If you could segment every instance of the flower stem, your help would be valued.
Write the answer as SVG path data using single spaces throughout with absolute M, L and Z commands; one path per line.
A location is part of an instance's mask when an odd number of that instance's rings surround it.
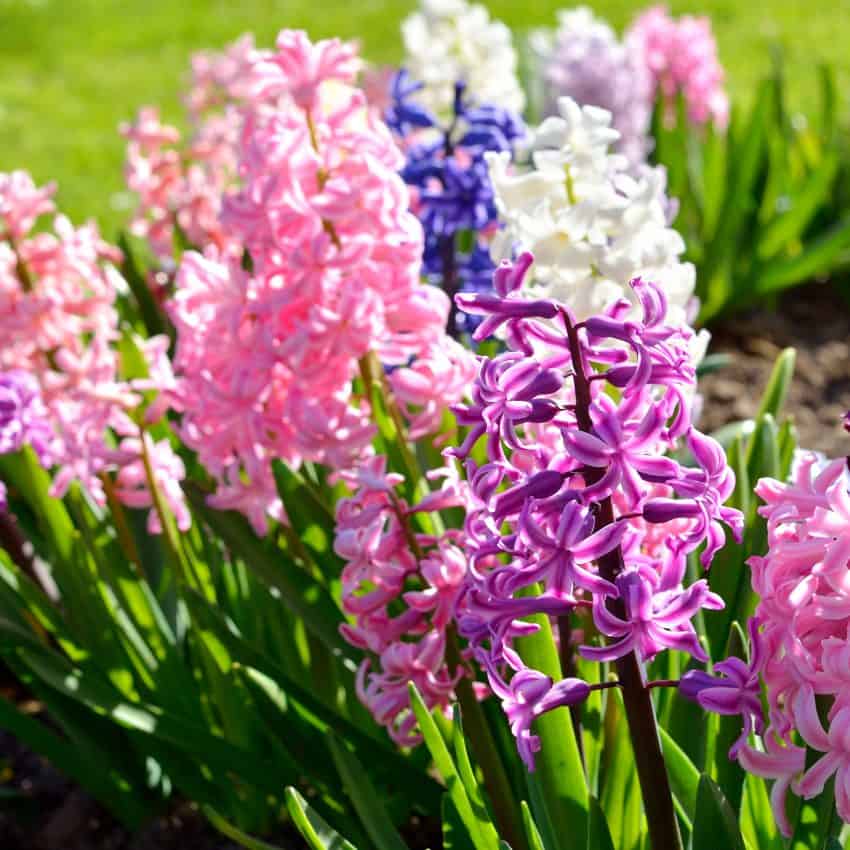
M 458 309 L 454 299 L 459 290 L 459 281 L 457 271 L 455 234 L 440 236 L 439 245 L 442 267 L 442 287 L 450 301 L 450 307 L 447 325 L 447 331 L 451 337 L 456 338 L 458 334 L 457 325 L 457 315 Z
M 650 691 L 646 684 L 643 667 L 635 653 L 631 652 L 616 662 L 635 761 L 653 850 L 682 850 L 682 842 L 675 813 L 674 804 Z M 563 310 L 562 315 L 568 337 L 573 364 L 577 423 L 582 431 L 591 432 L 594 426 L 590 415 L 591 395 L 578 333 L 567 312 Z M 612 583 L 624 568 L 622 549 L 618 546 L 598 560 L 600 575 Z M 616 521 L 610 496 L 600 502 L 596 520 L 596 530 Z M 616 616 L 626 620 L 625 607 L 622 600 L 609 598 L 606 604 Z M 603 474 L 602 469 L 588 473 L 589 483 L 595 483 Z

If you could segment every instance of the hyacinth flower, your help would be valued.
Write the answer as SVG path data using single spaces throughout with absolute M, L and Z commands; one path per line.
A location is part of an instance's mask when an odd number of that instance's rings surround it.
M 478 103 L 496 104 L 515 114 L 523 113 L 525 97 L 517 75 L 518 60 L 510 29 L 502 22 L 491 19 L 485 6 L 460 0 L 422 0 L 420 8 L 403 21 L 401 28 L 405 51 L 403 64 L 414 78 L 424 84 L 414 97 L 420 104 L 442 121 L 450 121 L 453 114 L 456 82 L 463 82 L 471 99 Z
M 494 193 L 484 156 L 486 152 L 505 152 L 509 157 L 526 132 L 519 116 L 499 106 L 472 101 L 463 82 L 455 83 L 452 116 L 445 125 L 415 99 L 424 86 L 402 68 L 391 81 L 391 102 L 385 112 L 387 122 L 399 139 L 406 155 L 401 175 L 413 192 L 414 208 L 424 230 L 423 271 L 430 283 L 440 286 L 452 298 L 457 291 L 486 291 L 490 289 L 494 267 L 488 252 L 490 237 L 498 225 Z M 454 334 L 474 329 L 475 318 L 461 314 L 453 306 L 449 320 L 449 331 Z
M 348 471 L 370 458 L 375 431 L 368 398 L 354 392 L 363 359 L 372 356 L 395 370 L 390 378 L 417 435 L 436 427 L 447 404 L 461 399 L 475 370 L 470 354 L 444 334 L 450 304 L 444 292 L 421 282 L 422 231 L 408 205 L 409 194 L 399 174 L 405 161 L 389 129 L 355 83 L 362 62 L 353 46 L 334 39 L 312 43 L 303 31 L 281 31 L 275 51 L 263 55 L 252 67 L 246 88 L 251 103 L 237 150 L 241 184 L 222 202 L 221 227 L 245 249 L 246 258 L 185 251 L 166 310 L 176 329 L 175 369 L 177 384 L 168 400 L 181 419 L 180 435 L 215 480 L 212 506 L 244 512 L 260 535 L 284 515 L 270 466 L 275 458 L 295 468 L 305 460 Z
M 633 22 L 625 36 L 626 47 L 641 59 L 642 64 L 649 71 L 654 96 L 662 98 L 666 119 L 671 122 L 675 119 L 675 98 L 680 95 L 684 98 L 688 119 L 693 125 L 701 126 L 711 121 L 717 129 L 725 130 L 729 119 L 729 99 L 724 87 L 724 71 L 717 54 L 717 48 L 709 18 L 686 15 L 674 20 L 662 4 L 646 10 Z
M 632 168 L 644 162 L 651 146 L 649 135 L 654 91 L 654 82 L 641 52 L 635 49 L 633 42 L 622 42 L 610 26 L 585 6 L 558 12 L 558 27 L 553 37 L 538 36 L 534 43 L 543 91 L 543 110 L 545 115 L 558 115 L 558 99 L 566 95 L 581 105 L 601 107 L 611 113 L 613 127 L 620 135 L 615 148 L 627 158 Z
M 767 519 L 767 554 L 750 558 L 752 588 L 760 601 L 749 623 L 750 660 L 731 658 L 713 667 L 720 677 L 695 672 L 684 678 L 680 690 L 708 710 L 742 717 L 742 734 L 729 753 L 747 772 L 775 781 L 770 797 L 775 819 L 784 835 L 791 836 L 793 829 L 786 803 L 789 791 L 807 800 L 820 795 L 829 779 L 834 779 L 836 811 L 844 823 L 850 823 L 850 748 L 847 743 L 850 726 L 850 603 L 846 581 L 850 551 L 850 483 L 846 458 L 826 460 L 812 453 L 800 453 L 788 483 L 762 478 L 755 490 L 765 504 L 758 510 Z M 767 717 L 762 713 L 762 696 L 767 703 Z
M 130 222 L 130 232 L 146 241 L 162 267 L 151 279 L 155 293 L 164 297 L 162 282 L 169 283 L 174 271 L 174 255 L 187 246 L 214 251 L 219 255 L 241 257 L 243 248 L 237 239 L 222 226 L 220 215 L 224 196 L 237 184 L 239 138 L 247 112 L 262 107 L 272 108 L 273 102 L 257 104 L 250 96 L 251 69 L 269 53 L 255 48 L 252 35 L 244 35 L 220 52 L 202 51 L 192 55 L 189 88 L 184 99 L 190 126 L 186 137 L 175 127 L 161 122 L 158 110 L 153 107 L 142 107 L 134 121 L 120 124 L 121 135 L 127 140 L 125 174 L 126 187 L 137 197 L 137 204 Z
M 346 562 L 342 575 L 342 605 L 352 622 L 341 625 L 341 632 L 348 642 L 368 653 L 358 670 L 357 689 L 358 697 L 399 746 L 414 746 L 421 740 L 409 700 L 408 683 L 413 681 L 429 708 L 447 709 L 455 700 L 455 688 L 464 671 L 458 660 L 453 667 L 447 660 L 448 628 L 452 622 L 455 603 L 467 573 L 467 559 L 462 547 L 462 534 L 457 528 L 435 536 L 416 532 L 415 516 L 462 505 L 465 493 L 450 478 L 439 491 L 412 507 L 396 492 L 405 477 L 386 471 L 386 458 L 376 455 L 347 477 L 355 492 L 337 503 L 335 550 Z
M 584 659 L 614 662 L 623 695 L 653 846 L 676 846 L 677 829 L 650 694 L 644 666 L 663 650 L 674 649 L 706 661 L 692 621 L 701 610 L 716 610 L 724 605 L 703 579 L 686 581 L 686 556 L 696 551 L 707 569 L 728 528 L 740 538 L 743 519 L 738 511 L 723 506 L 735 483 L 719 444 L 692 427 L 687 401 L 697 379 L 690 354 L 693 330 L 670 322 L 663 288 L 639 277 L 629 283 L 641 310 L 636 318 L 630 300 L 620 299 L 603 312 L 580 321 L 570 307 L 551 298 L 531 298 L 522 281 L 534 271 L 530 253 L 498 268 L 493 294 L 458 294 L 460 308 L 484 317 L 474 336 L 480 340 L 498 331 L 507 343 L 506 352 L 481 360 L 471 403 L 456 406 L 457 422 L 467 429 L 467 439 L 453 451 L 465 466 L 470 490 L 465 528 L 470 567 L 456 605 L 457 627 L 502 703 L 526 765 L 533 770 L 541 742 L 531 722 L 554 708 L 578 704 L 595 688 L 612 686 L 582 681 L 571 667 L 572 636 L 576 627 L 601 638 L 577 647 Z M 565 680 L 557 683 L 523 660 L 523 640 L 538 628 L 527 618 L 541 614 L 557 622 Z M 683 466 L 670 452 L 682 444 L 690 450 L 694 466 Z M 482 440 L 487 458 L 472 450 Z
M 122 378 L 117 344 L 121 337 L 116 299 L 127 287 L 114 265 L 121 260 L 121 252 L 102 240 L 93 222 L 76 229 L 64 215 L 56 215 L 52 230 L 33 232 L 39 217 L 54 211 L 53 186 L 38 188 L 26 172 L 0 173 L 0 337 L 0 369 L 5 371 L 2 403 L 14 423 L 29 410 L 41 424 L 37 438 L 31 427 L 25 426 L 26 439 L 42 463 L 56 468 L 50 493 L 60 498 L 74 481 L 79 483 L 100 506 L 107 502 L 106 487 L 115 487 L 115 497 L 125 505 L 150 508 L 148 528 L 153 532 L 160 530 L 146 475 L 145 457 L 164 491 L 181 528 L 188 528 L 190 520 L 180 485 L 186 471 L 167 439 L 155 443 L 139 423 L 145 413 L 143 394 L 173 386 L 165 336 L 127 342 L 135 347 L 149 375 L 128 380 Z M 4 426 L 4 453 L 17 445 Z M 133 481 L 131 488 L 117 483 Z
M 688 327 L 698 306 L 694 296 L 695 272 L 693 265 L 682 260 L 685 246 L 681 236 L 669 225 L 670 202 L 666 194 L 666 174 L 663 168 L 645 166 L 632 174 L 625 156 L 611 151 L 620 135 L 612 125 L 612 114 L 595 106 L 581 106 L 566 96 L 559 100 L 559 114 L 548 118 L 531 131 L 529 162 L 514 164 L 507 152 L 485 152 L 495 193 L 495 201 L 502 228 L 493 238 L 492 255 L 510 259 L 518 251 L 530 251 L 535 257 L 534 269 L 526 285 L 534 297 L 554 299 L 566 305 L 579 320 L 600 314 L 624 298 L 631 303 L 633 316 L 640 316 L 639 300 L 627 282 L 638 276 L 653 281 L 663 289 L 669 324 Z M 692 360 L 699 362 L 709 339 L 705 331 L 690 337 Z

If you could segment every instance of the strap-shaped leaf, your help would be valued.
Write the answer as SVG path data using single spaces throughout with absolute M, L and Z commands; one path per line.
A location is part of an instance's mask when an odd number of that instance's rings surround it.
M 311 850 L 358 850 L 353 844 L 341 836 L 320 816 L 309 805 L 295 788 L 288 786 L 285 791 L 285 797 L 287 809 L 294 824 L 306 842 Z
M 333 759 L 343 783 L 344 788 L 368 835 L 378 850 L 408 850 L 390 818 L 367 773 L 355 755 L 335 736 L 330 735 L 329 744 Z
M 704 773 L 700 778 L 697 795 L 696 811 L 693 823 L 693 830 L 691 850 L 717 850 L 721 847 L 725 850 L 746 850 L 746 846 L 734 813 L 729 803 L 716 783 Z
M 413 683 L 409 683 L 409 698 L 425 743 L 441 776 L 458 814 L 466 829 L 474 845 L 482 850 L 498 850 L 498 836 L 486 812 L 474 807 L 467 793 L 461 776 L 444 740 L 418 691 Z
M 698 770 L 688 756 L 664 728 L 660 728 L 660 735 L 664 757 L 672 790 L 679 808 L 679 813 L 686 821 L 686 826 L 691 826 L 696 809 L 698 788 L 700 775 Z

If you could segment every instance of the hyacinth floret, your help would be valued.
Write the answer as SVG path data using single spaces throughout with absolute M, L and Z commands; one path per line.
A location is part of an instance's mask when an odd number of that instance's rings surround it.
M 635 20 L 625 35 L 625 43 L 631 52 L 641 57 L 641 62 L 651 75 L 653 94 L 661 97 L 665 107 L 667 120 L 672 121 L 675 116 L 675 98 L 680 95 L 684 98 L 688 120 L 695 125 L 703 125 L 710 121 L 719 129 L 725 129 L 729 119 L 729 99 L 724 87 L 724 71 L 717 54 L 717 48 L 709 18 L 686 15 L 673 19 L 664 5 L 648 8 Z
M 541 712 L 582 700 L 593 686 L 571 677 L 555 684 L 522 661 L 522 638 L 538 627 L 526 619 L 539 614 L 557 619 L 563 649 L 571 639 L 571 632 L 589 617 L 606 642 L 578 647 L 587 660 L 613 661 L 633 653 L 644 663 L 665 649 L 677 649 L 705 660 L 692 620 L 701 609 L 718 609 L 724 604 L 703 579 L 686 583 L 686 556 L 703 546 L 703 563 L 708 567 L 723 524 L 740 538 L 741 514 L 723 505 L 735 480 L 730 468 L 718 465 L 721 447 L 693 427 L 687 402 L 696 380 L 690 352 L 693 330 L 669 323 L 666 297 L 658 284 L 637 277 L 629 283 L 642 312 L 635 317 L 629 300 L 622 299 L 600 314 L 580 322 L 568 306 L 551 299 L 533 299 L 523 287 L 524 276 L 533 272 L 533 258 L 527 253 L 499 267 L 493 293 L 457 295 L 460 308 L 485 317 L 474 336 L 481 340 L 498 330 L 507 342 L 507 351 L 481 360 L 470 403 L 455 406 L 458 423 L 468 429 L 466 440 L 453 453 L 464 463 L 471 491 L 465 526 L 471 565 L 457 603 L 457 626 L 505 707 L 522 756 L 531 769 L 538 743 L 530 724 Z M 684 443 L 692 449 L 692 467 L 672 459 L 671 451 Z M 471 448 L 483 438 L 487 461 L 475 461 Z
M 12 370 L 0 373 L 0 455 L 17 452 L 27 444 L 32 448 L 41 465 L 48 468 L 52 465 L 55 439 L 49 420 L 49 413 L 43 401 L 38 383 L 33 375 L 22 370 Z M 0 510 L 6 510 L 6 485 L 0 480 Z
M 636 290 L 627 283 L 637 277 L 653 281 L 664 290 L 667 324 L 685 327 L 695 308 L 695 267 L 681 259 L 685 247 L 682 238 L 669 224 L 669 202 L 666 196 L 666 175 L 663 168 L 643 167 L 631 174 L 625 157 L 610 150 L 620 136 L 611 125 L 611 113 L 593 106 L 581 106 L 567 96 L 559 99 L 559 115 L 546 118 L 531 134 L 529 162 L 521 164 L 512 163 L 509 154 L 489 152 L 484 155 L 488 163 L 502 228 L 493 240 L 493 256 L 498 259 L 511 258 L 519 251 L 530 251 L 535 257 L 534 273 L 526 284 L 534 296 L 564 303 L 579 321 L 601 314 L 624 299 L 632 303 L 632 316 L 639 316 L 641 309 Z M 692 357 L 698 363 L 708 339 L 702 334 L 691 337 Z
M 502 22 L 493 20 L 483 5 L 469 3 L 464 0 L 422 0 L 421 7 L 401 23 L 405 50 L 404 66 L 424 85 L 415 95 L 418 102 L 442 120 L 449 119 L 453 108 L 455 86 L 458 81 L 464 83 L 472 100 L 477 103 L 495 103 L 516 114 L 522 113 L 525 103 L 525 97 L 517 76 L 518 57 L 513 45 L 511 32 Z

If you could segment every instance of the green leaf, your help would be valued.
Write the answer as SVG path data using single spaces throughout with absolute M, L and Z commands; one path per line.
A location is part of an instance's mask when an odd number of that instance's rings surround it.
M 717 850 L 721 847 L 725 850 L 747 850 L 732 809 L 719 787 L 711 778 L 704 774 L 700 778 L 697 795 L 696 809 L 694 818 L 691 850 Z
M 760 850 L 783 850 L 786 845 L 778 829 L 771 807 L 766 780 L 751 774 L 747 774 L 744 783 L 740 819 L 742 834 L 750 847 Z
M 548 850 L 585 850 L 588 831 L 589 793 L 569 709 L 565 707 L 546 712 L 535 721 L 535 731 L 541 741 L 541 749 L 536 755 L 536 770 L 528 775 L 532 809 Z M 526 619 L 538 626 L 537 632 L 517 639 L 517 647 L 523 659 L 529 666 L 542 672 L 556 681 L 562 678 L 560 662 L 548 616 L 537 615 Z
M 599 802 L 595 797 L 590 796 L 590 811 L 587 850 L 615 850 L 613 842 L 604 811 L 602 809 Z
M 357 850 L 353 844 L 343 838 L 314 811 L 294 787 L 288 786 L 285 791 L 285 798 L 288 811 L 296 828 L 307 843 L 311 850 Z
M 766 260 L 785 249 L 803 236 L 805 230 L 818 212 L 831 198 L 839 165 L 839 159 L 836 151 L 830 151 L 808 178 L 805 184 L 794 191 L 791 198 L 791 206 L 788 211 L 774 218 L 762 229 L 757 247 L 758 258 Z
M 366 772 L 354 754 L 335 736 L 331 735 L 328 740 L 333 759 L 342 780 L 343 786 L 364 826 L 366 832 L 378 850 L 407 850 L 406 846 L 388 815 L 384 804 L 379 797 Z
M 612 691 L 612 697 L 608 702 L 605 723 L 606 727 L 605 766 L 600 793 L 600 803 L 604 812 L 615 848 L 635 847 L 646 830 L 642 809 L 642 797 L 626 718 L 621 695 L 616 691 Z
M 521 804 L 522 819 L 530 850 L 544 850 L 544 844 L 527 802 L 523 800 Z
M 205 816 L 216 829 L 226 837 L 249 850 L 283 850 L 279 847 L 252 837 L 235 827 L 209 805 L 202 805 L 201 810 Z
M 243 516 L 231 511 L 221 511 L 208 508 L 202 495 L 189 488 L 190 499 L 197 513 L 203 517 L 204 521 L 254 572 L 266 584 L 280 593 L 280 601 L 305 622 L 305 626 L 332 650 L 349 657 L 358 655 L 343 639 L 339 633 L 339 625 L 346 619 L 327 590 L 308 574 L 283 558 L 279 551 L 272 551 L 266 542 L 257 537 Z
M 135 256 L 126 233 L 121 232 L 118 237 L 118 245 L 123 255 L 121 270 L 122 275 L 129 286 L 138 308 L 147 333 L 152 336 L 166 332 L 166 323 L 162 314 L 157 306 L 146 280 L 139 270 L 137 265 Z
M 458 814 L 475 846 L 481 848 L 498 848 L 498 836 L 486 812 L 475 809 L 465 789 L 462 779 L 440 732 L 414 684 L 409 682 L 409 698 L 425 743 L 441 776 Z
M 447 793 L 442 796 L 441 807 L 442 833 L 443 839 L 443 850 L 477 850 L 472 842 L 469 835 L 462 822 L 450 795 Z
M 765 388 L 757 415 L 756 420 L 760 419 L 766 414 L 770 414 L 777 420 L 783 407 L 794 373 L 796 357 L 796 352 L 794 348 L 786 348 L 780 354 L 776 360 Z
M 750 228 L 746 225 L 748 216 L 751 220 L 754 212 L 753 200 L 755 184 L 766 163 L 766 141 L 770 117 L 774 107 L 774 89 L 769 80 L 763 80 L 759 87 L 746 129 L 740 138 L 729 135 L 729 185 L 734 188 L 727 192 L 718 219 L 717 231 L 705 247 L 705 257 L 699 276 L 703 289 L 700 294 L 703 302 L 701 317 L 705 322 L 719 313 L 730 303 L 748 295 L 732 290 L 732 268 L 738 253 L 738 248 Z
M 40 755 L 48 759 L 53 766 L 78 782 L 118 816 L 123 822 L 133 827 L 139 826 L 152 814 L 150 804 L 146 803 L 142 795 L 126 781 L 121 782 L 118 777 L 101 763 L 93 762 L 92 753 L 76 748 L 73 742 L 60 737 L 40 722 L 22 713 L 4 698 L 0 697 L 0 727 L 13 735 Z
M 728 752 L 741 734 L 741 720 L 739 716 L 717 716 L 713 718 L 717 732 L 713 739 L 713 752 L 709 755 L 711 774 L 734 811 L 740 810 L 745 773 L 737 762 L 729 758 Z M 728 641 L 722 658 L 737 657 L 746 660 L 748 640 L 739 623 L 736 621 L 731 624 Z
M 700 774 L 698 769 L 665 729 L 659 728 L 660 735 L 664 757 L 672 790 L 679 807 L 679 812 L 687 821 L 686 825 L 691 827 L 696 809 Z
M 779 257 L 759 267 L 754 274 L 753 285 L 749 300 L 754 300 L 777 293 L 794 285 L 828 273 L 837 264 L 844 261 L 845 255 L 850 249 L 850 217 L 845 216 L 830 229 L 806 244 L 798 254 L 789 258 Z

